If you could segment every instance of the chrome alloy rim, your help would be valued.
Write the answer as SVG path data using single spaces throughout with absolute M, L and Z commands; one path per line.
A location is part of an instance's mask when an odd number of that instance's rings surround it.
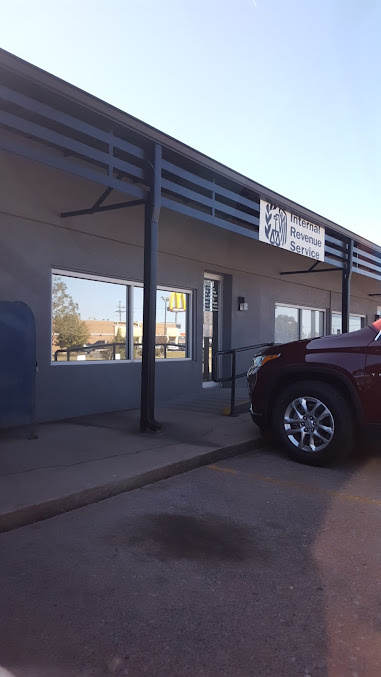
M 313 397 L 299 397 L 292 401 L 288 406 L 285 412 L 284 419 L 284 429 L 291 443 L 301 451 L 310 452 L 317 452 L 326 448 L 332 440 L 334 433 L 334 419 L 332 413 L 325 404 L 318 399 Z

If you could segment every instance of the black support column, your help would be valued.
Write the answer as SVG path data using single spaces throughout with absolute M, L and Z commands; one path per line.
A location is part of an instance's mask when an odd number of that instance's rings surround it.
M 141 386 L 141 407 L 140 428 L 142 432 L 149 430 L 156 431 L 160 429 L 160 424 L 155 421 L 155 352 L 156 330 L 156 301 L 157 279 L 158 233 L 158 229 L 161 201 L 161 171 L 162 147 L 155 143 L 153 163 L 149 162 L 150 184 L 150 195 L 145 207 L 144 265 L 143 331 L 142 367 Z
M 344 266 L 342 270 L 342 334 L 349 332 L 350 300 L 350 284 L 352 272 L 353 252 L 353 240 L 349 240 L 347 245 L 346 258 Z

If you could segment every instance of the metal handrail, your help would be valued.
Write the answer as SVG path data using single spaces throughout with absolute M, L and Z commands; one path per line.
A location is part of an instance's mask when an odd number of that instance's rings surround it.
M 58 354 L 63 353 L 67 353 L 67 361 L 70 361 L 70 352 L 80 352 L 89 353 L 98 350 L 104 350 L 112 348 L 113 353 L 111 362 L 116 359 L 116 347 L 119 346 L 126 347 L 126 342 L 117 342 L 115 343 L 101 343 L 89 344 L 82 346 L 75 346 L 65 349 L 57 349 L 54 354 L 54 361 L 58 361 Z M 167 356 L 167 350 L 169 347 L 173 349 L 184 350 L 186 351 L 186 344 L 169 342 L 165 343 L 155 343 L 155 348 L 164 348 L 164 360 Z M 133 343 L 133 347 L 142 347 L 143 343 Z
M 231 382 L 231 403 L 230 416 L 235 416 L 236 379 L 246 376 L 247 372 L 236 374 L 236 354 L 241 352 L 258 349 L 274 345 L 273 342 L 266 343 L 256 344 L 239 348 L 217 351 L 213 357 L 213 361 L 214 381 L 222 383 L 227 382 Z M 231 375 L 227 377 L 218 378 L 218 357 L 229 355 L 232 355 L 231 364 Z
M 125 342 L 121 343 L 101 343 L 89 344 L 81 346 L 74 346 L 70 348 L 64 349 L 57 349 L 54 354 L 54 361 L 58 361 L 58 354 L 63 353 L 67 353 L 67 361 L 70 361 L 70 354 L 73 352 L 81 352 L 88 353 L 93 352 L 97 350 L 103 350 L 107 349 L 112 348 L 113 352 L 113 360 L 115 360 L 116 350 L 116 346 L 126 346 Z

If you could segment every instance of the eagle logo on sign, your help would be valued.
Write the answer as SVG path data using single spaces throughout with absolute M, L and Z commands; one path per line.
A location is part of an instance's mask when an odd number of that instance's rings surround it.
M 287 215 L 285 211 L 276 207 L 275 205 L 267 204 L 265 218 L 266 222 L 265 229 L 265 234 L 270 244 L 280 247 L 284 246 L 287 240 Z

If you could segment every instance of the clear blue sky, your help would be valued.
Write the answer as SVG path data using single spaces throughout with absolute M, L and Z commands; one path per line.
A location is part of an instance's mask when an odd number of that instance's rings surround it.
M 284 195 L 381 244 L 381 221 L 379 205 L 381 176 L 381 0 L 0 0 L 1 18 L 0 30 L 2 47 L 105 100 Z
M 68 293 L 78 305 L 81 319 L 86 320 L 90 319 L 119 321 L 126 322 L 126 309 L 128 304 L 127 295 L 127 287 L 121 284 L 109 283 L 59 275 L 59 279 L 65 283 Z M 162 323 L 166 319 L 168 323 L 176 322 L 181 325 L 181 330 L 185 332 L 186 322 L 186 314 L 181 312 L 175 313 L 168 310 L 168 303 L 171 291 L 167 290 L 157 290 L 157 321 Z M 142 322 L 143 318 L 143 288 L 133 287 L 133 319 Z M 117 312 L 120 307 L 121 313 Z M 167 311 L 164 310 L 167 305 Z

